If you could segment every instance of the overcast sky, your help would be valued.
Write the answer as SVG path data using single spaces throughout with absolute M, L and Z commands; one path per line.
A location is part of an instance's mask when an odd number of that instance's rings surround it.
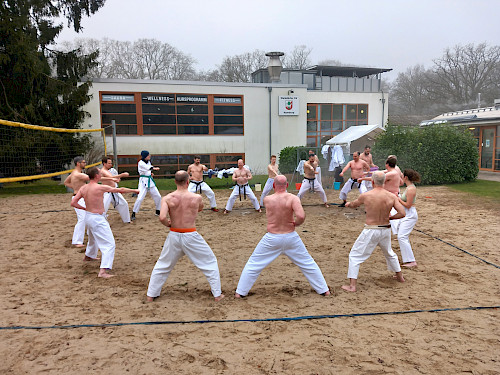
M 231 0 L 106 0 L 105 5 L 95 14 L 83 20 L 84 31 L 78 34 L 67 28 L 60 34 L 59 41 L 72 40 L 79 37 L 100 39 L 104 37 L 124 41 L 132 41 L 142 38 L 151 38 L 166 42 L 197 60 L 196 70 L 215 69 L 224 57 L 258 50 L 290 52 L 297 45 L 305 45 L 313 50 L 310 56 L 312 64 L 328 59 L 334 59 L 346 64 L 395 69 L 390 73 L 386 73 L 382 76 L 391 80 L 409 67 L 420 64 L 430 68 L 433 59 L 441 57 L 445 48 L 461 44 L 485 42 L 489 45 L 500 45 L 499 0 L 310 0 L 253 0 L 249 1 Z

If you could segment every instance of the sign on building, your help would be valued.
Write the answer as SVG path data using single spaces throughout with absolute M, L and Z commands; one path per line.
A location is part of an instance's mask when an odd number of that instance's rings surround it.
M 279 96 L 279 115 L 282 116 L 291 116 L 289 115 L 295 116 L 299 115 L 299 98 L 296 96 Z

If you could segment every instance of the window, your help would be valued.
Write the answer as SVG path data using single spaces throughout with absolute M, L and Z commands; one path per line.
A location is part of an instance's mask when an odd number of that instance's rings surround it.
M 322 103 L 320 104 L 308 104 L 307 115 L 307 146 L 312 147 L 316 147 L 324 144 L 324 141 L 331 138 L 352 126 L 364 125 L 368 124 L 368 104 L 338 104 Z
M 160 135 L 240 135 L 244 134 L 244 119 L 243 96 L 232 96 L 162 93 L 139 93 L 131 94 L 101 93 L 101 126 L 106 128 L 106 133 L 111 135 L 111 120 L 115 120 L 117 127 L 117 134 Z

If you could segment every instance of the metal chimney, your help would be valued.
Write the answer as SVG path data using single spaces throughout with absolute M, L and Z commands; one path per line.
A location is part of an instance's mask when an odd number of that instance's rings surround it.
M 281 62 L 280 57 L 284 55 L 284 53 L 282 52 L 269 52 L 265 54 L 270 58 L 268 66 L 268 70 L 270 78 L 269 79 L 271 83 L 276 82 L 280 82 L 280 75 L 283 67 Z

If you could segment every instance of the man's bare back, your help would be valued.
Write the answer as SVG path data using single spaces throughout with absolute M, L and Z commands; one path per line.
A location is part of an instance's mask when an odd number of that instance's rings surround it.
M 267 196 L 264 201 L 266 208 L 266 216 L 268 221 L 267 229 L 268 233 L 281 234 L 289 233 L 295 231 L 295 227 L 303 223 L 305 219 L 305 213 L 298 197 L 285 191 L 283 192 L 277 192 L 271 196 Z M 294 212 L 296 217 L 294 220 Z
M 84 186 L 89 180 L 89 176 L 75 169 L 66 179 L 64 183 L 64 185 L 72 189 L 73 189 L 74 194 L 76 195 L 82 186 Z
M 376 186 L 374 189 L 365 193 L 360 195 L 354 202 L 347 202 L 346 207 L 354 208 L 364 204 L 366 213 L 366 217 L 365 221 L 367 225 L 389 225 L 390 221 L 390 212 L 393 207 L 397 210 L 398 214 L 402 215 L 401 217 L 405 216 L 403 207 L 395 195 L 389 192 L 380 186 Z
M 203 209 L 202 197 L 198 194 L 192 193 L 186 190 L 181 191 L 177 190 L 169 194 L 163 198 L 160 213 L 160 221 L 166 226 L 179 229 L 184 229 L 195 228 L 195 223 L 198 212 Z
M 386 174 L 385 189 L 391 193 L 397 196 L 399 194 L 399 190 L 401 185 L 401 180 L 400 173 L 395 169 L 391 169 L 393 170 L 389 170 Z

